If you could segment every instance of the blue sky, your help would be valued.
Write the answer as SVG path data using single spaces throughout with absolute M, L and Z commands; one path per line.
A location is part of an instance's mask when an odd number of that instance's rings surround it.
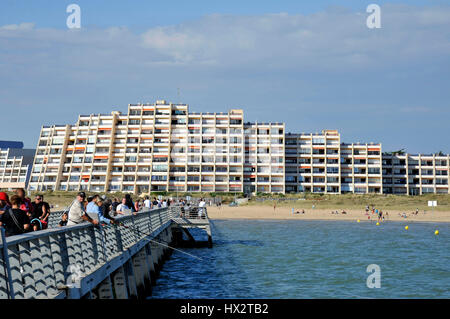
M 423 7 L 434 5 L 447 5 L 449 0 L 393 0 L 389 1 L 381 0 L 366 1 L 358 0 L 273 0 L 269 1 L 259 0 L 190 0 L 168 0 L 164 1 L 142 0 L 125 1 L 121 0 L 74 0 L 66 1 L 44 0 L 35 1 L 11 0 L 3 0 L 0 4 L 0 20 L 2 24 L 17 24 L 25 21 L 35 23 L 37 27 L 66 28 L 65 23 L 66 19 L 65 10 L 69 4 L 76 3 L 82 8 L 84 26 L 110 27 L 115 26 L 126 26 L 133 30 L 140 31 L 144 28 L 170 24 L 176 24 L 197 19 L 211 14 L 248 15 L 257 15 L 275 13 L 304 14 L 310 14 L 322 11 L 328 8 L 339 7 L 364 12 L 367 6 L 373 2 L 379 5 L 388 4 L 405 4 Z
M 0 109 L 3 115 L 0 139 L 23 140 L 26 147 L 35 147 L 41 125 L 74 124 L 79 114 L 108 113 L 113 110 L 125 111 L 128 103 L 151 102 L 158 99 L 188 103 L 193 112 L 220 112 L 236 107 L 243 107 L 247 121 L 283 121 L 291 132 L 317 132 L 323 129 L 339 129 L 343 142 L 381 142 L 385 151 L 403 148 L 412 153 L 450 152 L 449 137 L 450 99 L 450 4 L 446 1 L 423 0 L 395 1 L 233 1 L 5 1 L 0 2 Z M 366 27 L 366 8 L 369 3 L 378 3 L 382 9 L 382 29 L 371 30 Z M 65 8 L 71 3 L 77 3 L 81 8 L 81 30 L 67 30 Z M 176 89 L 180 87 L 180 101 Z

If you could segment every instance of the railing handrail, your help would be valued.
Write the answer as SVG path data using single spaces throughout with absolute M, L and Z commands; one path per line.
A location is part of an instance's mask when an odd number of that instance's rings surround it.
M 119 216 L 115 219 L 125 226 L 95 226 L 89 222 L 85 222 L 71 226 L 57 227 L 3 238 L 0 243 L 0 286 L 0 298 L 45 298 L 54 297 L 61 293 L 60 286 L 65 284 L 71 273 L 68 267 L 75 264 L 82 268 L 82 273 L 85 277 L 94 272 L 98 267 L 111 261 L 122 253 L 135 251 L 133 247 L 146 238 L 150 239 L 172 223 L 171 210 L 168 206 L 156 209 L 141 211 L 131 215 Z
M 6 237 L 6 242 L 8 245 L 13 244 L 17 244 L 26 241 L 37 239 L 51 235 L 63 233 L 74 230 L 95 227 L 94 225 L 86 221 L 81 223 L 74 225 L 59 227 L 50 227 L 47 229 L 30 232 L 18 235 Z M 113 219 L 123 222 L 124 220 L 131 219 L 135 216 L 145 213 L 150 213 L 150 215 L 157 213 L 161 210 L 166 209 L 163 207 L 159 208 L 146 211 L 142 211 L 136 212 L 136 215 L 130 214 L 131 215 L 118 216 Z M 61 215 L 64 211 L 58 211 L 50 214 L 50 215 L 55 214 L 53 216 L 57 214 Z M 1 242 L 0 244 L 0 248 L 3 247 Z

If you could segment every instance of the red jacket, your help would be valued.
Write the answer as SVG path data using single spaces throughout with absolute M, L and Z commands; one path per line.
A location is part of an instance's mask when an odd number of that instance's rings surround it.
M 19 208 L 24 211 L 28 213 L 33 213 L 33 211 L 34 209 L 30 199 L 27 197 L 26 197 L 23 204 L 21 204 Z

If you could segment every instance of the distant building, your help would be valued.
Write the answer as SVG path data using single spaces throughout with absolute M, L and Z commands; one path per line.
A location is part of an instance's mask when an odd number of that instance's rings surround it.
M 23 149 L 23 142 L 7 141 L 0 141 L 0 189 L 27 188 L 34 157 L 35 153 L 35 149 Z
M 29 187 L 30 190 L 78 190 L 144 193 L 152 191 L 187 192 L 248 192 L 252 191 L 284 193 L 284 123 L 244 123 L 242 110 L 233 109 L 226 113 L 189 113 L 187 104 L 172 104 L 163 100 L 150 104 L 129 104 L 127 115 L 116 111 L 110 114 L 80 115 L 76 125 L 59 125 L 43 127 L 41 131 Z
M 383 156 L 383 170 L 382 174 L 383 178 L 383 187 L 384 193 L 391 194 L 421 195 L 430 193 L 437 194 L 449 194 L 449 184 L 450 156 L 441 154 L 431 154 L 427 155 L 423 154 L 413 154 L 391 155 L 387 154 Z
M 10 148 L 15 149 L 23 149 L 24 145 L 23 142 L 17 141 L 1 141 L 0 139 L 0 149 L 6 149 Z
M 305 133 L 297 134 L 285 133 L 285 123 L 256 123 L 244 122 L 243 110 L 233 109 L 226 113 L 189 113 L 187 104 L 172 104 L 163 100 L 145 104 L 129 104 L 127 114 L 115 111 L 110 114 L 80 115 L 76 124 L 45 126 L 41 129 L 28 190 L 55 190 L 109 192 L 121 191 L 140 194 L 157 191 L 180 192 L 296 193 L 303 192 L 335 194 L 348 193 L 400 194 L 449 193 L 448 176 L 450 161 L 449 155 L 387 155 L 382 153 L 382 145 L 378 143 L 342 143 L 338 130 L 325 130 L 320 133 Z
M 286 134 L 286 143 L 285 147 L 286 161 L 286 193 L 305 192 L 334 194 L 349 193 L 382 193 L 382 175 L 381 144 L 354 144 L 341 143 L 338 131 L 334 130 L 325 130 L 321 133 L 311 134 Z

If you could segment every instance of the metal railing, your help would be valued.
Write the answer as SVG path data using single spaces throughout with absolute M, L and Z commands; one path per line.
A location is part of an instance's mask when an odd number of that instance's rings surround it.
M 205 207 L 202 208 L 193 206 L 171 206 L 170 215 L 171 213 L 171 218 L 177 218 L 196 219 L 208 219 L 207 208 Z
M 0 299 L 43 298 L 56 298 L 61 295 L 65 296 L 64 289 L 73 277 L 74 271 L 81 277 L 85 277 L 115 258 L 146 237 L 150 239 L 156 236 L 164 229 L 172 223 L 169 208 L 161 208 L 148 211 L 139 212 L 134 215 L 124 216 L 115 219 L 123 225 L 94 226 L 87 222 L 72 226 L 57 227 L 53 225 L 58 223 L 58 213 L 52 213 L 53 217 L 48 221 L 52 228 L 15 236 L 5 237 L 4 229 L 0 227 L 1 232 L 0 251 Z

